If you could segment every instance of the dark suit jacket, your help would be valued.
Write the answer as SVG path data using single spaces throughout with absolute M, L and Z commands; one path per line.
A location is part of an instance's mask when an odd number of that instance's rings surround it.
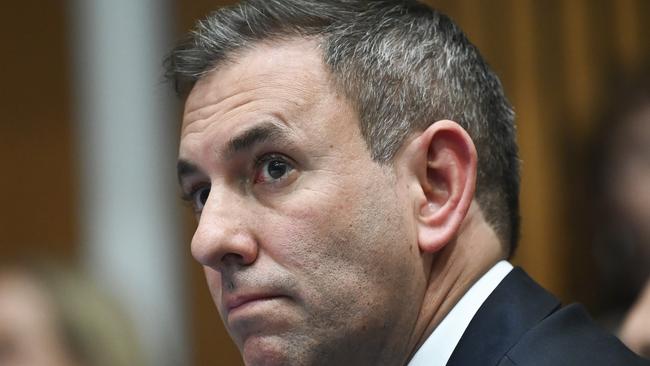
M 555 366 L 650 365 L 650 361 L 642 359 L 629 350 L 614 336 L 599 328 L 590 318 L 582 306 L 573 304 L 562 308 L 558 300 L 536 283 L 521 268 L 514 268 L 504 279 L 488 298 L 475 315 L 452 354 L 447 366 Z

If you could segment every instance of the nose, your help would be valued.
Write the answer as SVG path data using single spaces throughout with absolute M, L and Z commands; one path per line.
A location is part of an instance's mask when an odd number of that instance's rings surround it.
M 257 259 L 258 251 L 258 244 L 252 229 L 251 219 L 253 215 L 242 197 L 238 197 L 235 193 L 226 191 L 221 194 L 213 188 L 202 211 L 196 231 L 192 239 L 191 248 L 193 257 L 200 263 L 217 271 L 221 272 L 228 266 L 246 266 L 251 264 Z

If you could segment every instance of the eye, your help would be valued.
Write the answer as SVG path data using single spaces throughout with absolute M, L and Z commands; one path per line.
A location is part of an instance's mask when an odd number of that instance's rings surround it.
M 189 196 L 189 200 L 191 203 L 195 212 L 197 213 L 201 213 L 206 203 L 209 196 L 211 190 L 210 186 L 202 186 L 192 191 Z
M 287 159 L 279 155 L 269 155 L 259 159 L 256 165 L 257 166 L 254 183 L 275 183 L 286 179 L 292 175 L 290 174 L 294 171 L 294 167 L 287 160 Z

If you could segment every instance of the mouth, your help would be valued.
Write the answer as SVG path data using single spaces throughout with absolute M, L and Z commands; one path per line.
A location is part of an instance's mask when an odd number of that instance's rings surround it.
M 249 306 L 266 302 L 279 298 L 283 298 L 285 296 L 274 294 L 248 294 L 246 295 L 242 295 L 234 296 L 226 300 L 225 304 L 227 309 L 230 314 L 235 311 L 240 310 Z

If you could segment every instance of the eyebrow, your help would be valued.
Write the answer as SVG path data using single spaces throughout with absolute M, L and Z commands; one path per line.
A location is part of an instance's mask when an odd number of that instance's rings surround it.
M 223 155 L 228 159 L 244 151 L 250 150 L 257 144 L 272 140 L 278 140 L 281 142 L 288 142 L 286 136 L 284 129 L 271 122 L 265 122 L 246 130 L 239 135 L 231 139 L 226 145 Z
M 231 159 L 235 155 L 251 149 L 257 144 L 271 140 L 275 140 L 278 144 L 288 144 L 289 140 L 283 128 L 271 122 L 265 122 L 244 131 L 240 134 L 227 142 L 223 152 L 224 159 Z M 177 163 L 177 171 L 178 181 L 182 186 L 183 179 L 187 176 L 199 173 L 200 169 L 194 164 L 181 158 Z

